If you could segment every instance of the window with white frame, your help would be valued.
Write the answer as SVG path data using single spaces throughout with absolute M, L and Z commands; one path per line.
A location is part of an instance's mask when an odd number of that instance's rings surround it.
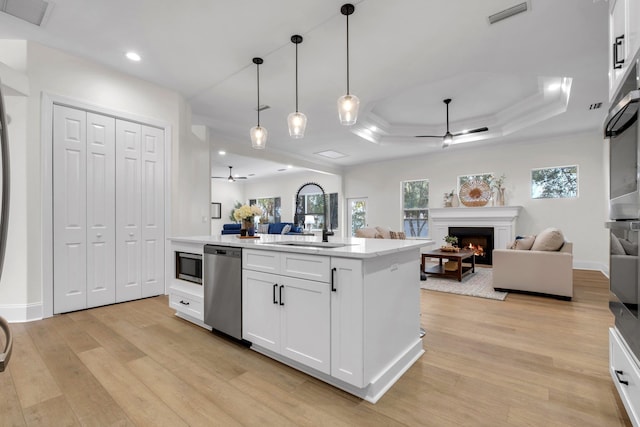
M 419 180 L 405 181 L 401 182 L 402 196 L 403 230 L 408 237 L 427 237 L 429 232 L 428 224 L 429 214 L 428 216 L 429 200 L 429 181 L 426 179 Z
M 531 197 L 535 199 L 548 198 L 576 198 L 578 194 L 578 165 L 566 166 L 545 168 L 531 169 Z

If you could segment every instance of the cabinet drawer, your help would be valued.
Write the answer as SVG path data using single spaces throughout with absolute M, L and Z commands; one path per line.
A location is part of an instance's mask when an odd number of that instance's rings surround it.
M 640 426 L 640 369 L 629 352 L 616 331 L 610 328 L 610 369 L 612 378 L 627 411 L 629 417 L 635 426 Z
M 203 302 L 201 298 L 186 294 L 172 289 L 169 296 L 169 306 L 182 313 L 204 322 L 203 306 Z
M 260 250 L 244 249 L 242 253 L 243 255 L 243 268 L 251 270 L 277 274 L 280 272 L 280 253 L 273 251 Z
M 325 256 L 291 253 L 281 253 L 281 269 L 280 274 L 293 277 L 328 283 L 330 280 L 330 258 Z

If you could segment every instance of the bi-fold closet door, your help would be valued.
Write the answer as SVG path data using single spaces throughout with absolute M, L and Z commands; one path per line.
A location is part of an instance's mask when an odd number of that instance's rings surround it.
M 63 106 L 54 105 L 53 147 L 54 314 L 136 299 L 164 293 L 164 176 L 163 131 L 157 128 Z

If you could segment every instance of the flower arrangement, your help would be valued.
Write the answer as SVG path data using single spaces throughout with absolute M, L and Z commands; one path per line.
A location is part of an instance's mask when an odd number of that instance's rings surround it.
M 243 205 L 234 210 L 233 216 L 236 221 L 249 221 L 253 222 L 253 217 L 257 216 L 262 215 L 262 210 L 259 206 L 255 205 Z
M 506 178 L 505 174 L 502 174 L 501 176 L 497 178 L 493 175 L 489 178 L 489 184 L 492 190 L 499 190 L 504 188 L 504 183 Z

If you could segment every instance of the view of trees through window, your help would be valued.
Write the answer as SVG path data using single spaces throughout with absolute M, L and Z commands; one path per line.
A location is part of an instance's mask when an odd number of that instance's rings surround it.
M 464 184 L 471 181 L 477 181 L 484 182 L 490 185 L 493 174 L 494 173 L 481 173 L 483 174 L 467 175 L 459 176 L 458 179 L 458 190 Z
M 261 217 L 259 221 L 261 223 L 276 223 L 281 221 L 281 201 L 280 197 L 266 197 L 264 198 L 250 199 L 249 202 L 250 205 L 257 205 L 261 207 L 263 212 Z
M 402 188 L 403 230 L 407 236 L 414 237 L 428 237 L 428 218 L 429 196 L 429 181 L 425 179 L 423 180 L 405 181 L 401 182 Z
M 533 169 L 531 172 L 531 198 L 573 198 L 577 197 L 578 191 L 578 168 L 576 164 L 572 166 L 556 167 L 549 168 Z
M 351 236 L 355 236 L 355 231 L 366 226 L 366 200 L 362 199 L 358 199 L 351 202 Z

